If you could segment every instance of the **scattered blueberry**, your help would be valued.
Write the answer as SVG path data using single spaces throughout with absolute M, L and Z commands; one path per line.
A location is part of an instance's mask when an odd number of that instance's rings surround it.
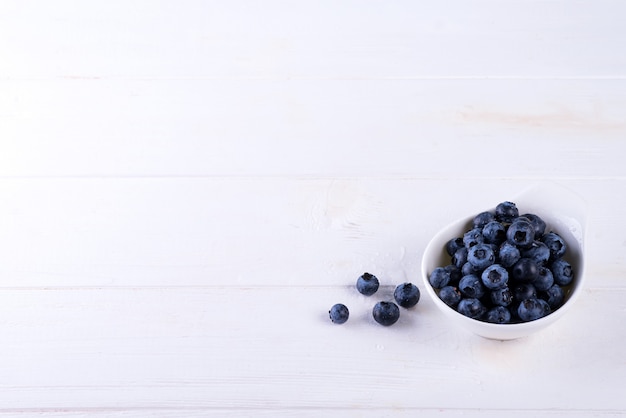
M 369 296 L 373 295 L 378 290 L 379 286 L 379 281 L 377 277 L 371 274 L 366 272 L 358 278 L 356 283 L 356 287 L 359 292 L 364 295 Z
M 333 305 L 329 311 L 329 316 L 332 322 L 336 324 L 343 324 L 348 320 L 349 316 L 349 309 L 343 304 L 339 303 L 334 305 Z
M 398 321 L 400 314 L 399 307 L 393 302 L 382 301 L 375 304 L 372 312 L 374 320 L 381 325 L 388 326 L 392 325 Z
M 415 306 L 419 302 L 420 296 L 420 292 L 417 286 L 411 283 L 404 283 L 397 286 L 394 291 L 394 298 L 399 306 L 406 308 L 410 308 Z

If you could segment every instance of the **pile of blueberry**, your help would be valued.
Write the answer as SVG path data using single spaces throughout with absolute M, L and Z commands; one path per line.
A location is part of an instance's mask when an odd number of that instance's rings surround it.
M 381 325 L 388 326 L 395 324 L 398 320 L 400 316 L 400 310 L 399 306 L 407 309 L 413 307 L 419 302 L 420 296 L 419 288 L 413 284 L 407 282 L 397 286 L 394 291 L 394 297 L 395 303 L 392 301 L 380 301 L 375 304 L 372 313 L 374 320 Z M 376 293 L 379 288 L 380 283 L 377 277 L 367 272 L 357 278 L 356 287 L 359 292 L 366 296 L 370 296 Z M 343 304 L 338 303 L 332 306 L 329 312 L 329 316 L 332 322 L 336 324 L 343 324 L 348 320 L 349 314 L 348 308 Z
M 526 214 L 520 215 L 515 203 L 506 201 L 497 205 L 494 211 L 481 212 L 473 218 L 472 227 L 461 236 L 449 239 L 445 249 L 450 258 L 450 264 L 436 268 L 429 274 L 429 281 L 442 301 L 465 316 L 482 321 L 501 324 L 526 322 L 538 319 L 551 313 L 563 304 L 566 288 L 572 282 L 574 274 L 571 264 L 564 258 L 567 248 L 566 242 L 560 235 L 552 231 L 546 231 L 546 224 L 537 214 Z

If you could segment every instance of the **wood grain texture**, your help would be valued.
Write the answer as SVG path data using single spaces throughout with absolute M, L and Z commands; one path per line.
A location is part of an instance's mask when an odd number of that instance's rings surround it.
M 353 1 L 158 1 L 56 2 L 4 0 L 0 5 L 0 400 L 0 417 L 322 417 L 614 417 L 626 415 L 623 393 L 626 304 L 626 233 L 622 211 L 625 202 L 626 64 L 623 18 L 626 3 L 615 0 Z M 421 303 L 391 328 L 378 327 L 369 316 L 374 300 L 355 293 L 353 281 L 365 271 L 375 272 L 384 283 L 376 298 L 389 298 L 394 285 L 407 280 L 419 283 L 420 257 L 431 236 L 450 221 L 489 208 L 534 184 L 555 181 L 580 194 L 588 202 L 587 287 L 569 315 L 537 335 L 509 343 L 481 339 L 448 324 L 423 291 Z M 348 304 L 353 315 L 345 326 L 331 325 L 326 312 L 336 301 Z
M 624 290 L 587 290 L 569 315 L 544 331 L 522 341 L 504 342 L 485 340 L 449 325 L 427 297 L 413 310 L 403 311 L 399 323 L 387 329 L 374 323 L 370 313 L 374 300 L 358 294 L 351 286 L 319 287 L 298 286 L 269 288 L 123 289 L 60 290 L 4 290 L 0 326 L 5 342 L 0 349 L 2 373 L 0 377 L 0 410 L 27 408 L 162 408 L 305 409 L 326 408 L 436 409 L 449 404 L 450 394 L 454 394 L 454 408 L 509 410 L 543 409 L 616 411 L 625 409 L 620 387 L 615 384 L 626 372 L 621 353 L 613 348 L 625 338 L 621 325 L 624 309 Z M 326 316 L 329 306 L 341 300 L 352 308 L 352 318 L 342 326 L 333 325 Z M 394 286 L 385 286 L 374 299 L 389 297 Z

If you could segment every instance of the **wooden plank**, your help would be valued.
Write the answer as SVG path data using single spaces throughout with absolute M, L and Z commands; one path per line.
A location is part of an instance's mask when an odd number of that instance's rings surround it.
M 419 281 L 421 256 L 426 245 L 438 230 L 454 220 L 493 207 L 501 201 L 512 198 L 535 182 L 530 180 L 418 179 L 169 178 L 46 179 L 0 179 L 0 279 L 3 288 L 46 287 L 226 286 L 325 285 L 349 284 L 366 270 L 392 281 Z M 622 277 L 626 267 L 622 241 L 625 234 L 621 211 L 614 210 L 616 196 L 626 188 L 623 180 L 575 180 L 562 182 L 585 197 L 589 205 L 587 243 L 589 287 L 623 287 Z
M 391 288 L 385 287 L 370 299 L 342 286 L 316 287 L 155 289 L 3 290 L 0 311 L 0 331 L 4 337 L 0 350 L 0 412 L 40 409 L 65 411 L 118 408 L 133 417 L 146 410 L 223 409 L 246 412 L 255 410 L 321 412 L 340 408 L 357 412 L 371 408 L 382 411 L 413 409 L 462 411 L 511 410 L 598 411 L 604 415 L 626 410 L 620 387 L 626 369 L 620 350 L 614 350 L 626 337 L 622 324 L 626 310 L 624 289 L 586 290 L 572 311 L 553 326 L 527 339 L 505 342 L 485 340 L 451 326 L 426 296 L 413 311 L 403 311 L 399 323 L 386 329 L 373 322 L 369 313 L 375 300 L 390 296 Z M 351 319 L 341 327 L 330 323 L 326 315 L 329 307 L 340 300 L 352 309 Z
M 622 141 L 626 134 L 624 108 L 626 101 L 626 80 L 488 80 L 196 80 L 62 80 L 0 80 L 0 176 L 285 176 L 400 177 L 547 178 L 626 177 L 626 167 L 622 162 Z
M 339 79 L 351 78 L 493 76 L 549 77 L 626 76 L 626 57 L 618 52 L 626 49 L 620 18 L 626 9 L 619 0 L 581 1 L 565 4 L 548 0 L 528 2 L 483 0 L 468 2 L 459 0 L 442 3 L 399 1 L 320 1 L 306 4 L 272 0 L 260 4 L 251 0 L 162 2 L 156 8 L 151 1 L 110 1 L 96 5 L 64 0 L 55 3 L 3 1 L 0 17 L 0 52 L 7 58 L 0 69 L 0 77 L 34 78 L 63 77 L 163 77 L 272 78 L 315 77 Z

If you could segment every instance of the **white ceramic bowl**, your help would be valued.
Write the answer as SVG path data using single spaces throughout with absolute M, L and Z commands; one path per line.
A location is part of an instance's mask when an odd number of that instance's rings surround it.
M 531 322 L 507 324 L 495 324 L 472 319 L 459 313 L 441 300 L 429 282 L 429 276 L 434 268 L 450 264 L 450 257 L 445 250 L 445 245 L 450 239 L 461 236 L 471 228 L 471 222 L 477 213 L 471 214 L 448 225 L 435 235 L 427 246 L 423 255 L 421 270 L 425 288 L 437 307 L 445 314 L 452 323 L 485 338 L 501 340 L 509 340 L 527 336 L 552 324 L 567 313 L 581 292 L 584 281 L 584 239 L 586 223 L 586 204 L 581 197 L 565 188 L 557 185 L 548 184 L 532 187 L 508 200 L 515 203 L 521 214 L 533 213 L 541 217 L 547 224 L 546 231 L 553 230 L 562 236 L 568 246 L 565 258 L 570 262 L 574 271 L 574 279 L 566 291 L 564 304 L 547 316 Z M 491 202 L 484 210 L 493 210 L 499 202 Z

